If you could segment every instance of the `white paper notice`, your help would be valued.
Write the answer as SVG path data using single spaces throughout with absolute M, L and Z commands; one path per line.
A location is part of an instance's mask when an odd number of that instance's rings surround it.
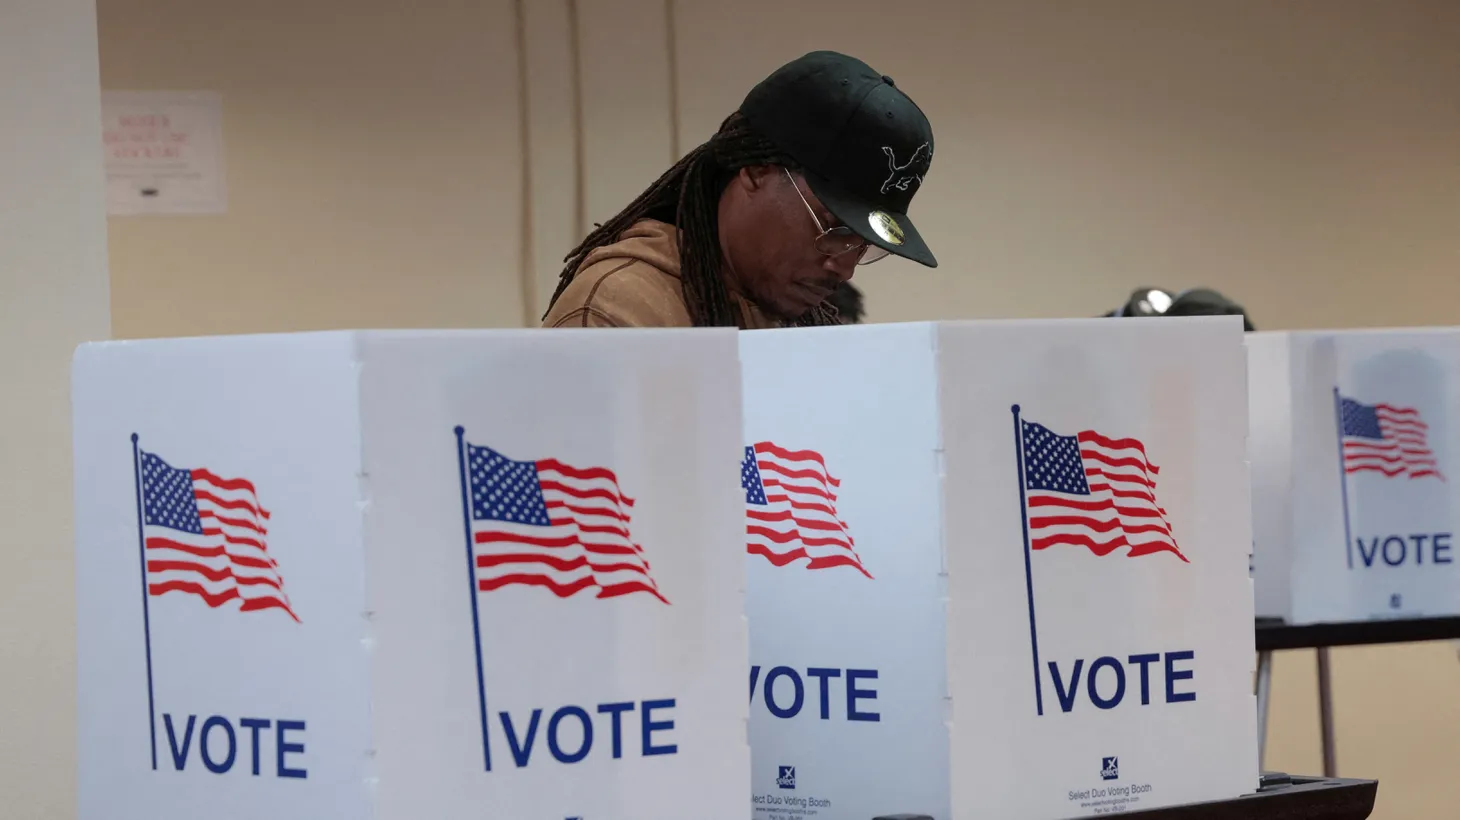
M 211 92 L 102 92 L 103 139 L 109 215 L 223 213 L 226 209 L 220 94 Z

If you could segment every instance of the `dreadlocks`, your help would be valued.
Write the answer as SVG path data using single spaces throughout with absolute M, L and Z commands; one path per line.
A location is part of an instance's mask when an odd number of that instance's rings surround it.
M 615 217 L 600 225 L 569 253 L 548 310 L 572 281 L 585 257 L 593 250 L 616 241 L 619 235 L 640 220 L 657 214 L 672 215 L 680 236 L 681 278 L 683 293 L 694 326 L 738 326 L 739 316 L 722 275 L 723 258 L 719 242 L 718 221 L 719 196 L 736 171 L 748 166 L 775 165 L 795 170 L 799 165 L 750 127 L 738 112 L 727 118 L 713 137 L 687 154 Z M 792 323 L 800 326 L 837 324 L 836 309 L 825 302 Z

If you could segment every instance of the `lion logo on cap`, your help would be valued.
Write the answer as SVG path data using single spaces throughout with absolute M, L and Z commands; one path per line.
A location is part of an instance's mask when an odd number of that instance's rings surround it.
M 886 195 L 892 188 L 906 193 L 913 184 L 921 184 L 924 174 L 931 160 L 932 149 L 929 143 L 925 142 L 918 147 L 906 163 L 899 165 L 893 148 L 886 146 L 882 149 L 888 158 L 890 175 L 882 185 L 880 193 Z

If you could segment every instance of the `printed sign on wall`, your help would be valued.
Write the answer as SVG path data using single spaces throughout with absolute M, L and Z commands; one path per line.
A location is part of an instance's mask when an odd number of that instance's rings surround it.
M 209 92 L 109 91 L 102 93 L 103 145 L 109 215 L 166 214 L 212 214 L 225 212 L 227 199 L 222 124 L 222 102 L 220 94 Z

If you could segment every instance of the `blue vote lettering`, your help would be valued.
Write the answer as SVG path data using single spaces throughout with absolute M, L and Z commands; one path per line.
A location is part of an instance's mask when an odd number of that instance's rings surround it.
M 675 707 L 675 699 L 661 699 L 597 704 L 593 711 L 574 705 L 567 705 L 552 711 L 543 727 L 544 708 L 533 709 L 524 721 L 504 711 L 498 713 L 498 719 L 514 762 L 519 769 L 530 765 L 540 733 L 544 735 L 549 754 L 560 763 L 570 765 L 588 759 L 595 746 L 595 737 L 604 733 L 595 731 L 595 723 L 601 728 L 606 722 L 611 758 L 622 759 L 625 753 L 624 714 L 639 711 L 638 754 L 643 757 L 678 754 L 677 744 L 664 741 L 664 734 L 674 731 L 675 723 L 670 711 Z
M 1177 668 L 1177 663 L 1194 660 L 1194 650 L 1176 652 L 1135 654 L 1128 656 L 1125 662 L 1111 656 L 1102 656 L 1087 664 L 1086 659 L 1078 658 L 1063 671 L 1057 661 L 1048 661 L 1048 667 L 1061 711 L 1072 712 L 1082 690 L 1091 704 L 1102 710 L 1114 709 L 1125 702 L 1128 694 L 1138 690 L 1140 694 L 1140 706 L 1149 706 L 1152 702 L 1151 665 L 1164 672 L 1164 703 L 1190 702 L 1196 699 L 1196 691 L 1177 691 L 1177 683 L 1194 679 L 1194 669 Z
M 836 709 L 838 716 L 854 722 L 880 722 L 880 714 L 864 702 L 877 700 L 878 692 L 868 682 L 878 680 L 879 672 L 873 669 L 807 667 L 804 677 L 795 667 L 775 666 L 766 671 L 762 682 L 762 666 L 752 665 L 750 673 L 750 702 L 754 704 L 759 682 L 762 702 L 772 716 L 782 719 L 796 718 L 802 711 L 808 699 L 808 689 L 815 690 L 811 697 L 821 720 L 832 720 L 833 681 L 841 682 L 846 710 Z
M 288 756 L 305 754 L 305 746 L 302 740 L 290 741 L 291 733 L 304 733 L 306 721 L 244 718 L 237 721 L 238 730 L 228 718 L 217 715 L 207 717 L 198 728 L 196 715 L 189 714 L 179 730 L 171 714 L 163 713 L 164 728 L 175 769 L 184 772 L 196 744 L 197 756 L 208 771 L 220 775 L 231 771 L 238 762 L 241 743 L 246 743 L 251 776 L 262 776 L 263 770 L 261 752 L 266 741 L 262 736 L 272 730 L 274 749 L 272 775 L 282 778 L 307 778 L 307 769 L 289 766 Z
M 1406 564 L 1425 565 L 1427 552 L 1429 564 L 1449 564 L 1453 562 L 1451 553 L 1452 533 L 1405 534 L 1377 535 L 1371 538 L 1357 537 L 1356 541 L 1362 565 L 1367 568 L 1382 565 L 1396 567 Z

